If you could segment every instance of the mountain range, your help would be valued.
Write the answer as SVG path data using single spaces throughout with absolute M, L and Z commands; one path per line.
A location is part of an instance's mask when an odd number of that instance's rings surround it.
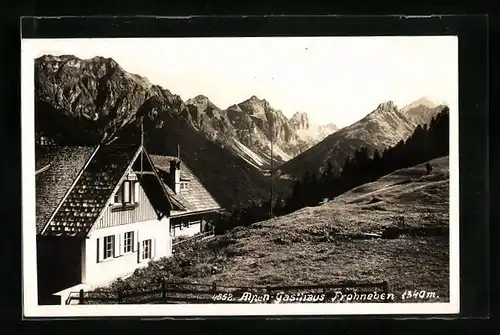
M 146 78 L 126 71 L 112 58 L 96 57 L 89 59 L 81 59 L 71 55 L 46 55 L 35 59 L 35 119 L 37 136 L 45 136 L 56 143 L 77 145 L 139 141 L 139 124 L 144 120 L 145 141 L 149 144 L 148 149 L 158 153 L 174 155 L 179 147 L 186 162 L 211 190 L 222 204 L 231 207 L 249 199 L 267 198 L 270 180 L 261 173 L 271 165 L 271 156 L 276 165 L 285 162 L 324 138 L 328 133 L 336 130 L 335 125 L 321 126 L 310 125 L 306 114 L 302 113 L 289 120 L 281 111 L 274 108 L 265 100 L 253 96 L 224 110 L 220 109 L 205 96 L 199 95 L 184 102 L 179 96 L 166 89 L 152 83 Z M 226 178 L 234 179 L 242 188 L 233 190 L 218 181 Z
M 267 100 L 252 96 L 247 100 L 230 106 L 226 109 L 222 110 L 210 101 L 208 97 L 199 95 L 194 98 L 187 100 L 186 104 L 190 112 L 190 117 L 194 127 L 204 133 L 211 139 L 241 157 L 250 164 L 261 169 L 269 168 L 272 157 L 276 164 L 280 164 L 291 159 L 338 129 L 335 125 L 331 124 L 323 126 L 309 124 L 307 113 L 297 113 L 289 120 L 280 110 L 273 108 Z
M 380 153 L 386 148 L 396 145 L 399 141 L 407 139 L 413 132 L 418 125 L 429 124 L 433 117 L 447 106 L 437 104 L 427 99 L 423 98 L 409 104 L 400 109 L 391 101 L 387 101 L 378 105 L 376 109 L 360 120 L 349 126 L 343 128 L 328 136 L 318 143 L 296 157 L 280 166 L 278 172 L 283 177 L 301 178 L 304 173 L 308 171 L 312 173 L 321 172 L 328 162 L 335 171 L 339 171 L 347 156 L 352 155 L 357 148 L 364 146 L 373 151 L 378 149 Z
M 307 113 L 296 112 L 290 119 L 266 100 L 254 96 L 223 109 L 213 104 L 207 96 L 199 95 L 184 102 L 179 95 L 152 83 L 147 78 L 125 71 L 114 59 L 101 57 L 81 59 L 71 55 L 46 55 L 35 59 L 35 130 L 38 138 L 43 136 L 58 144 L 81 145 L 101 143 L 138 142 L 140 138 L 140 124 L 144 125 L 144 139 L 147 149 L 152 153 L 174 155 L 180 150 L 181 157 L 222 205 L 227 208 L 238 207 L 255 200 L 268 199 L 271 180 L 267 174 L 271 165 L 271 157 L 281 176 L 299 178 L 305 171 L 321 169 L 328 160 L 338 169 L 346 156 L 362 145 L 375 149 L 382 149 L 408 137 L 416 125 L 427 123 L 442 107 L 425 98 L 413 102 L 400 110 L 391 102 L 382 103 L 374 111 L 358 122 L 339 130 L 334 124 L 318 125 L 310 123 Z M 289 187 L 289 178 L 278 178 L 275 183 L 275 191 Z

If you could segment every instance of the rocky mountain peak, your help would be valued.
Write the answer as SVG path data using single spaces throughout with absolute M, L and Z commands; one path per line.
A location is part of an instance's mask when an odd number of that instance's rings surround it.
M 253 95 L 248 99 L 239 104 L 256 104 L 264 106 L 270 107 L 269 103 L 265 98 L 261 99 L 254 95 Z
M 297 112 L 291 117 L 290 122 L 294 128 L 298 130 L 301 129 L 305 129 L 305 130 L 309 129 L 310 124 L 309 123 L 309 119 L 307 113 L 303 112 Z
M 117 67 L 118 65 L 118 64 L 113 58 L 100 56 L 96 56 L 91 59 L 91 60 L 95 62 L 104 63 L 106 63 L 112 66 L 113 67 Z
M 202 106 L 213 105 L 213 104 L 209 99 L 209 98 L 203 95 L 198 95 L 186 101 L 186 105 L 197 105 Z
M 377 110 L 386 110 L 397 109 L 397 107 L 393 101 L 387 101 L 380 103 L 376 109 Z
M 387 101 L 380 103 L 375 109 L 364 118 L 359 121 L 375 122 L 379 122 L 379 120 L 389 118 L 398 117 L 401 113 L 393 101 Z
M 416 100 L 405 106 L 401 109 L 402 112 L 406 112 L 410 110 L 419 106 L 421 106 L 432 109 L 437 107 L 439 104 L 435 102 L 429 98 L 424 96 Z
M 206 101 L 210 99 L 207 96 L 200 94 L 191 99 L 189 100 L 200 101 Z
M 268 111 L 272 108 L 271 107 L 269 103 L 264 99 L 260 99 L 254 95 L 248 99 L 238 104 L 239 108 L 244 112 L 249 115 L 263 115 Z

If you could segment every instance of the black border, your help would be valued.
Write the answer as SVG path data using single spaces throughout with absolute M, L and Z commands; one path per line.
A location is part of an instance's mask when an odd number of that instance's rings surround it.
M 384 16 L 341 16 L 335 15 L 295 16 L 260 16 L 256 15 L 240 16 L 228 15 L 215 17 L 195 16 L 173 17 L 134 16 L 124 17 L 82 17 L 22 18 L 22 38 L 81 38 L 98 37 L 105 38 L 140 37 L 208 37 L 212 36 L 227 37 L 274 36 L 356 36 L 360 35 L 371 36 L 394 35 L 456 35 L 474 26 L 473 20 L 485 20 L 479 16 L 469 18 L 445 15 L 439 16 L 410 16 L 406 15 Z
M 23 18 L 21 22 L 23 38 L 144 37 L 268 36 L 320 36 L 335 35 L 342 36 L 361 35 L 370 36 L 393 35 L 459 35 L 459 72 L 460 114 L 459 118 L 460 182 L 460 231 L 461 317 L 484 317 L 489 315 L 489 258 L 488 215 L 489 211 L 488 137 L 488 19 L 486 15 L 410 17 L 400 16 L 308 16 L 249 16 L 245 17 L 229 16 L 218 17 L 194 16 L 188 18 L 126 17 L 95 17 Z M 352 316 L 324 317 L 350 319 Z M 406 317 L 388 314 L 387 318 Z M 363 318 L 382 318 L 382 316 L 368 316 Z M 411 316 L 412 320 L 426 316 Z M 287 316 L 280 316 L 281 319 L 292 319 Z

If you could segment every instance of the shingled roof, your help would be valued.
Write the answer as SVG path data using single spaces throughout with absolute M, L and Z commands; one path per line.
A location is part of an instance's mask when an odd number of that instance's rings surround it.
M 37 175 L 37 233 L 47 235 L 78 235 L 87 234 L 130 164 L 139 151 L 139 145 L 111 145 L 107 146 L 101 146 L 96 149 L 79 147 L 54 147 L 56 160 L 39 157 L 41 161 L 51 161 L 49 168 Z M 155 186 L 149 181 L 144 181 L 146 188 L 150 189 Z M 168 200 L 164 194 L 164 204 L 168 204 Z M 169 210 L 163 204 L 162 211 Z
M 220 209 L 221 207 L 190 169 L 188 168 L 186 164 L 176 157 L 159 155 L 150 155 L 150 157 L 157 170 L 159 171 L 159 175 L 163 182 L 169 196 L 173 204 L 177 207 L 177 211 L 171 213 L 172 216 L 189 214 L 198 212 L 213 211 Z M 182 189 L 181 194 L 176 194 L 168 184 L 168 177 L 170 173 L 170 162 L 176 160 L 181 161 L 180 169 L 181 175 L 181 180 L 190 180 L 187 189 Z
M 36 175 L 36 184 L 35 188 L 36 196 L 36 222 L 37 232 L 41 231 L 75 180 L 79 173 L 84 168 L 85 164 L 90 158 L 96 147 L 62 147 L 51 146 L 39 148 L 35 156 L 35 165 L 37 171 L 46 167 L 49 168 Z

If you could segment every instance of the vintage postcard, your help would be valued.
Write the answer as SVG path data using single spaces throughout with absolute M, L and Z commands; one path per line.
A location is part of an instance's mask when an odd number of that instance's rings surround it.
M 22 39 L 23 300 L 25 316 L 132 316 L 450 314 L 459 312 L 458 117 L 458 38 L 453 36 L 414 36 L 358 37 L 337 37 L 49 39 Z

